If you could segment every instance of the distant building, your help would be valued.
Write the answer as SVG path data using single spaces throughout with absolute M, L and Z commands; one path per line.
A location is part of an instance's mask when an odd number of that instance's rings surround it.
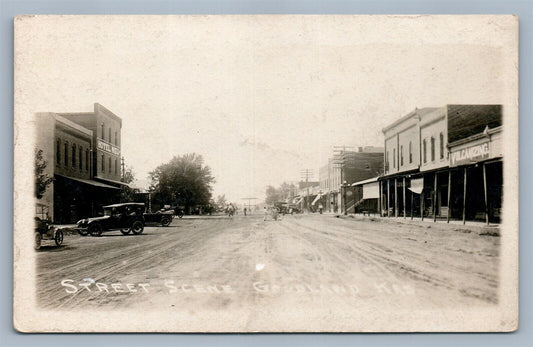
M 82 218 L 96 215 L 101 206 L 118 201 L 120 194 L 121 180 L 120 155 L 121 119 L 101 105 L 96 103 L 94 107 L 94 112 L 82 113 L 36 113 L 36 147 L 43 151 L 43 158 L 47 163 L 46 174 L 54 178 L 53 182 L 39 202 L 39 208 L 42 212 L 46 207 L 48 217 L 56 223 L 73 223 Z
M 357 204 L 361 202 L 361 197 L 351 187 L 352 183 L 377 176 L 382 173 L 384 156 L 383 151 L 383 147 L 359 147 L 356 151 L 350 150 L 343 151 L 334 155 L 328 160 L 328 164 L 321 167 L 319 171 L 319 176 L 320 188 L 322 192 L 321 202 L 326 210 L 332 212 L 336 212 L 343 211 L 345 204 L 348 212 L 354 212 Z M 343 182 L 346 182 L 346 192 L 343 191 L 344 187 Z M 346 197 L 346 204 L 343 203 Z

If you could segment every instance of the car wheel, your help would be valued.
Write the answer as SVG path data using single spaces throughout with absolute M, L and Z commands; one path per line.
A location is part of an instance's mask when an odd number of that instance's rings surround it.
M 64 236 L 62 231 L 61 230 L 57 230 L 54 237 L 55 242 L 58 247 L 60 247 L 61 246 L 63 242 L 63 238 Z
M 164 227 L 166 227 L 170 225 L 171 221 L 171 219 L 167 217 L 165 217 L 161 219 L 161 225 Z
M 128 235 L 131 231 L 131 229 L 127 229 L 124 228 L 120 229 L 121 233 L 124 235 Z
M 97 237 L 101 236 L 102 232 L 102 226 L 99 224 L 94 224 L 89 227 L 89 233 L 93 236 L 97 236 Z
M 88 234 L 88 230 L 86 229 L 79 229 L 78 232 L 79 235 L 83 236 L 87 236 Z
M 41 246 L 41 242 L 42 238 L 41 234 L 38 232 L 36 232 L 35 235 L 35 241 L 34 248 L 37 250 L 39 250 Z
M 137 235 L 142 233 L 144 229 L 144 225 L 143 222 L 139 221 L 134 221 L 131 228 L 132 232 Z

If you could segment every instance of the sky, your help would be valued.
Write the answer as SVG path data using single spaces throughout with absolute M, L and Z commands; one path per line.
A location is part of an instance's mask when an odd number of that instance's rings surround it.
M 264 198 L 266 186 L 301 180 L 301 170 L 311 169 L 317 181 L 319 168 L 326 164 L 334 146 L 383 146 L 382 128 L 418 107 L 438 107 L 447 104 L 503 104 L 510 101 L 508 91 L 514 87 L 505 74 L 511 70 L 508 47 L 517 39 L 512 33 L 516 23 L 512 17 L 386 16 L 176 16 L 108 17 L 41 16 L 15 20 L 15 68 L 16 112 L 31 114 L 35 112 L 91 112 L 96 101 L 122 118 L 122 154 L 137 178 L 136 186 L 148 188 L 148 172 L 175 156 L 193 152 L 203 155 L 215 178 L 213 196 L 224 194 L 229 200 L 239 203 L 246 197 Z

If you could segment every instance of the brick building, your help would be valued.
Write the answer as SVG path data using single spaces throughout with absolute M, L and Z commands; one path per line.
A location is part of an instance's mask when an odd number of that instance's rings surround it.
M 78 113 L 36 113 L 36 147 L 43 151 L 43 158 L 47 163 L 45 174 L 54 179 L 52 183 L 39 202 L 40 209 L 46 208 L 48 217 L 57 223 L 73 223 L 82 218 L 96 215 L 101 206 L 118 201 L 120 196 L 121 180 L 120 154 L 121 124 L 121 119 L 100 104 L 94 103 L 94 112 Z

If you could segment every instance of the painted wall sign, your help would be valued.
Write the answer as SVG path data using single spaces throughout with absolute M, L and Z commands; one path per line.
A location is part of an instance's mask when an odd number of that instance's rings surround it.
M 105 142 L 99 139 L 97 139 L 97 147 L 98 149 L 115 155 L 120 156 L 120 148 Z
M 452 149 L 451 156 L 451 166 L 456 166 L 464 164 L 468 164 L 489 158 L 490 151 L 489 150 L 489 141 L 484 143 L 454 151 Z

